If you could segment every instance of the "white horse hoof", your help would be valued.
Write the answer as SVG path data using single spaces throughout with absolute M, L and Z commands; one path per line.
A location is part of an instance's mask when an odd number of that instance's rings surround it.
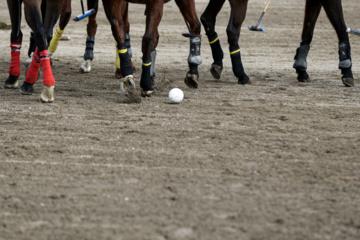
M 120 88 L 122 92 L 122 93 L 126 94 L 126 89 L 131 88 L 135 89 L 135 84 L 133 75 L 129 75 L 119 80 L 121 81 L 120 84 Z
M 81 66 L 80 68 L 80 72 L 83 73 L 89 73 L 91 70 L 91 60 L 85 60 Z
M 54 86 L 44 86 L 43 92 L 41 93 L 40 98 L 41 102 L 46 103 L 52 103 L 54 100 Z

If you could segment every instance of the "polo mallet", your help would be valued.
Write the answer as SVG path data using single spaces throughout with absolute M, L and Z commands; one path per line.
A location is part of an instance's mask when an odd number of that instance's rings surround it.
M 347 32 L 355 35 L 360 36 L 360 30 L 355 29 L 351 28 L 347 28 Z
M 93 14 L 94 12 L 95 14 L 95 9 L 91 9 L 85 12 L 84 11 L 84 7 L 83 0 L 79 0 L 81 1 L 82 13 L 82 14 L 77 16 L 72 19 L 75 21 L 79 21 Z
M 259 26 L 261 21 L 262 21 L 262 19 L 264 16 L 269 5 L 271 1 L 272 0 L 269 0 L 265 8 L 258 21 L 256 25 L 254 26 L 252 26 L 248 25 L 248 29 L 252 31 L 265 31 L 266 29 L 265 27 Z

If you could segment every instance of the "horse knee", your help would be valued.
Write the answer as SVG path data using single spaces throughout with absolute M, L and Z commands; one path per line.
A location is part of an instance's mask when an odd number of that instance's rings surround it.
M 228 26 L 226 30 L 227 35 L 228 37 L 228 41 L 229 45 L 234 45 L 238 44 L 238 42 L 240 35 L 235 29 L 234 27 L 230 27 Z
M 203 25 L 207 35 L 210 35 L 215 32 L 215 22 L 210 20 L 205 17 L 205 13 L 203 13 L 200 18 L 200 20 L 202 24 Z

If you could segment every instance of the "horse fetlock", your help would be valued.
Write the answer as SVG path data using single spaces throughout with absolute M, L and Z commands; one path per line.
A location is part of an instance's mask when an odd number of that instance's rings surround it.
M 297 49 L 296 54 L 294 58 L 295 61 L 293 65 L 293 68 L 297 69 L 306 70 L 307 68 L 307 64 L 306 59 L 310 49 L 310 45 L 308 44 L 304 44 L 302 43 Z
M 40 98 L 41 102 L 46 103 L 52 103 L 54 100 L 54 86 L 44 86 L 44 88 L 40 96 Z
M 84 60 L 89 60 L 87 59 L 93 60 L 94 56 L 93 49 L 94 49 L 95 37 L 94 35 L 91 35 L 86 38 L 86 47 L 84 55 Z
M 347 69 L 351 67 L 352 66 L 351 55 L 351 50 L 350 43 L 348 42 L 339 42 L 339 69 Z
M 191 64 L 199 65 L 202 63 L 202 59 L 200 55 L 201 43 L 201 36 L 199 35 L 190 35 L 190 52 L 188 58 L 188 63 Z
M 80 72 L 83 73 L 89 73 L 91 70 L 91 60 L 89 59 L 87 60 L 85 60 L 82 64 L 80 68 Z

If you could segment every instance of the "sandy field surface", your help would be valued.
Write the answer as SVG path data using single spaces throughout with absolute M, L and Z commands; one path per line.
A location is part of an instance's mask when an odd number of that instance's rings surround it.
M 272 2 L 261 24 L 268 29 L 264 32 L 250 32 L 245 26 L 256 24 L 266 4 L 266 0 L 251 0 L 241 34 L 240 43 L 245 70 L 253 82 L 253 85 L 240 86 L 232 72 L 225 28 L 231 13 L 228 1 L 218 16 L 217 29 L 225 55 L 223 77 L 216 81 L 209 72 L 212 59 L 209 45 L 202 28 L 202 63 L 199 67 L 200 81 L 198 89 L 189 89 L 182 81 L 188 69 L 189 40 L 180 35 L 188 30 L 174 1 L 165 5 L 163 18 L 159 27 L 160 41 L 157 50 L 157 73 L 154 96 L 132 104 L 120 91 L 119 80 L 114 77 L 115 45 L 102 5 L 99 9 L 94 61 L 91 73 L 81 74 L 79 70 L 85 48 L 87 19 L 77 23 L 71 20 L 64 34 L 71 36 L 71 41 L 61 41 L 52 64 L 56 80 L 55 103 L 43 104 L 38 101 L 42 88 L 41 79 L 35 86 L 35 94 L 30 96 L 21 95 L 18 90 L 0 89 L 0 240 L 101 240 L 131 240 L 135 239 L 166 240 L 179 239 L 210 240 L 283 240 L 311 239 L 326 240 L 360 240 L 360 37 L 351 36 L 353 67 L 356 88 L 347 88 L 343 86 L 338 68 L 338 39 L 323 10 L 318 20 L 308 59 L 308 69 L 312 83 L 299 83 L 292 65 L 296 49 L 299 45 L 303 19 L 304 1 L 294 0 L 278 0 Z M 131 4 L 130 15 L 133 60 L 138 70 L 135 74 L 135 83 L 139 86 L 141 63 L 141 41 L 145 27 L 144 6 Z M 10 64 L 10 30 L 0 30 L 0 75 L 3 87 Z M 343 4 L 345 19 L 349 27 L 360 28 L 359 7 L 358 0 L 344 0 Z M 23 83 L 29 43 L 29 27 L 22 21 L 24 40 L 21 55 L 22 73 L 19 84 Z M 171 104 L 167 97 L 169 90 L 175 87 L 181 88 L 186 96 L 181 104 Z M 1 0 L 0 21 L 10 25 L 6 1 Z M 208 1 L 196 0 L 198 17 L 204 10 Z M 73 17 L 81 13 L 80 2 L 73 0 Z

